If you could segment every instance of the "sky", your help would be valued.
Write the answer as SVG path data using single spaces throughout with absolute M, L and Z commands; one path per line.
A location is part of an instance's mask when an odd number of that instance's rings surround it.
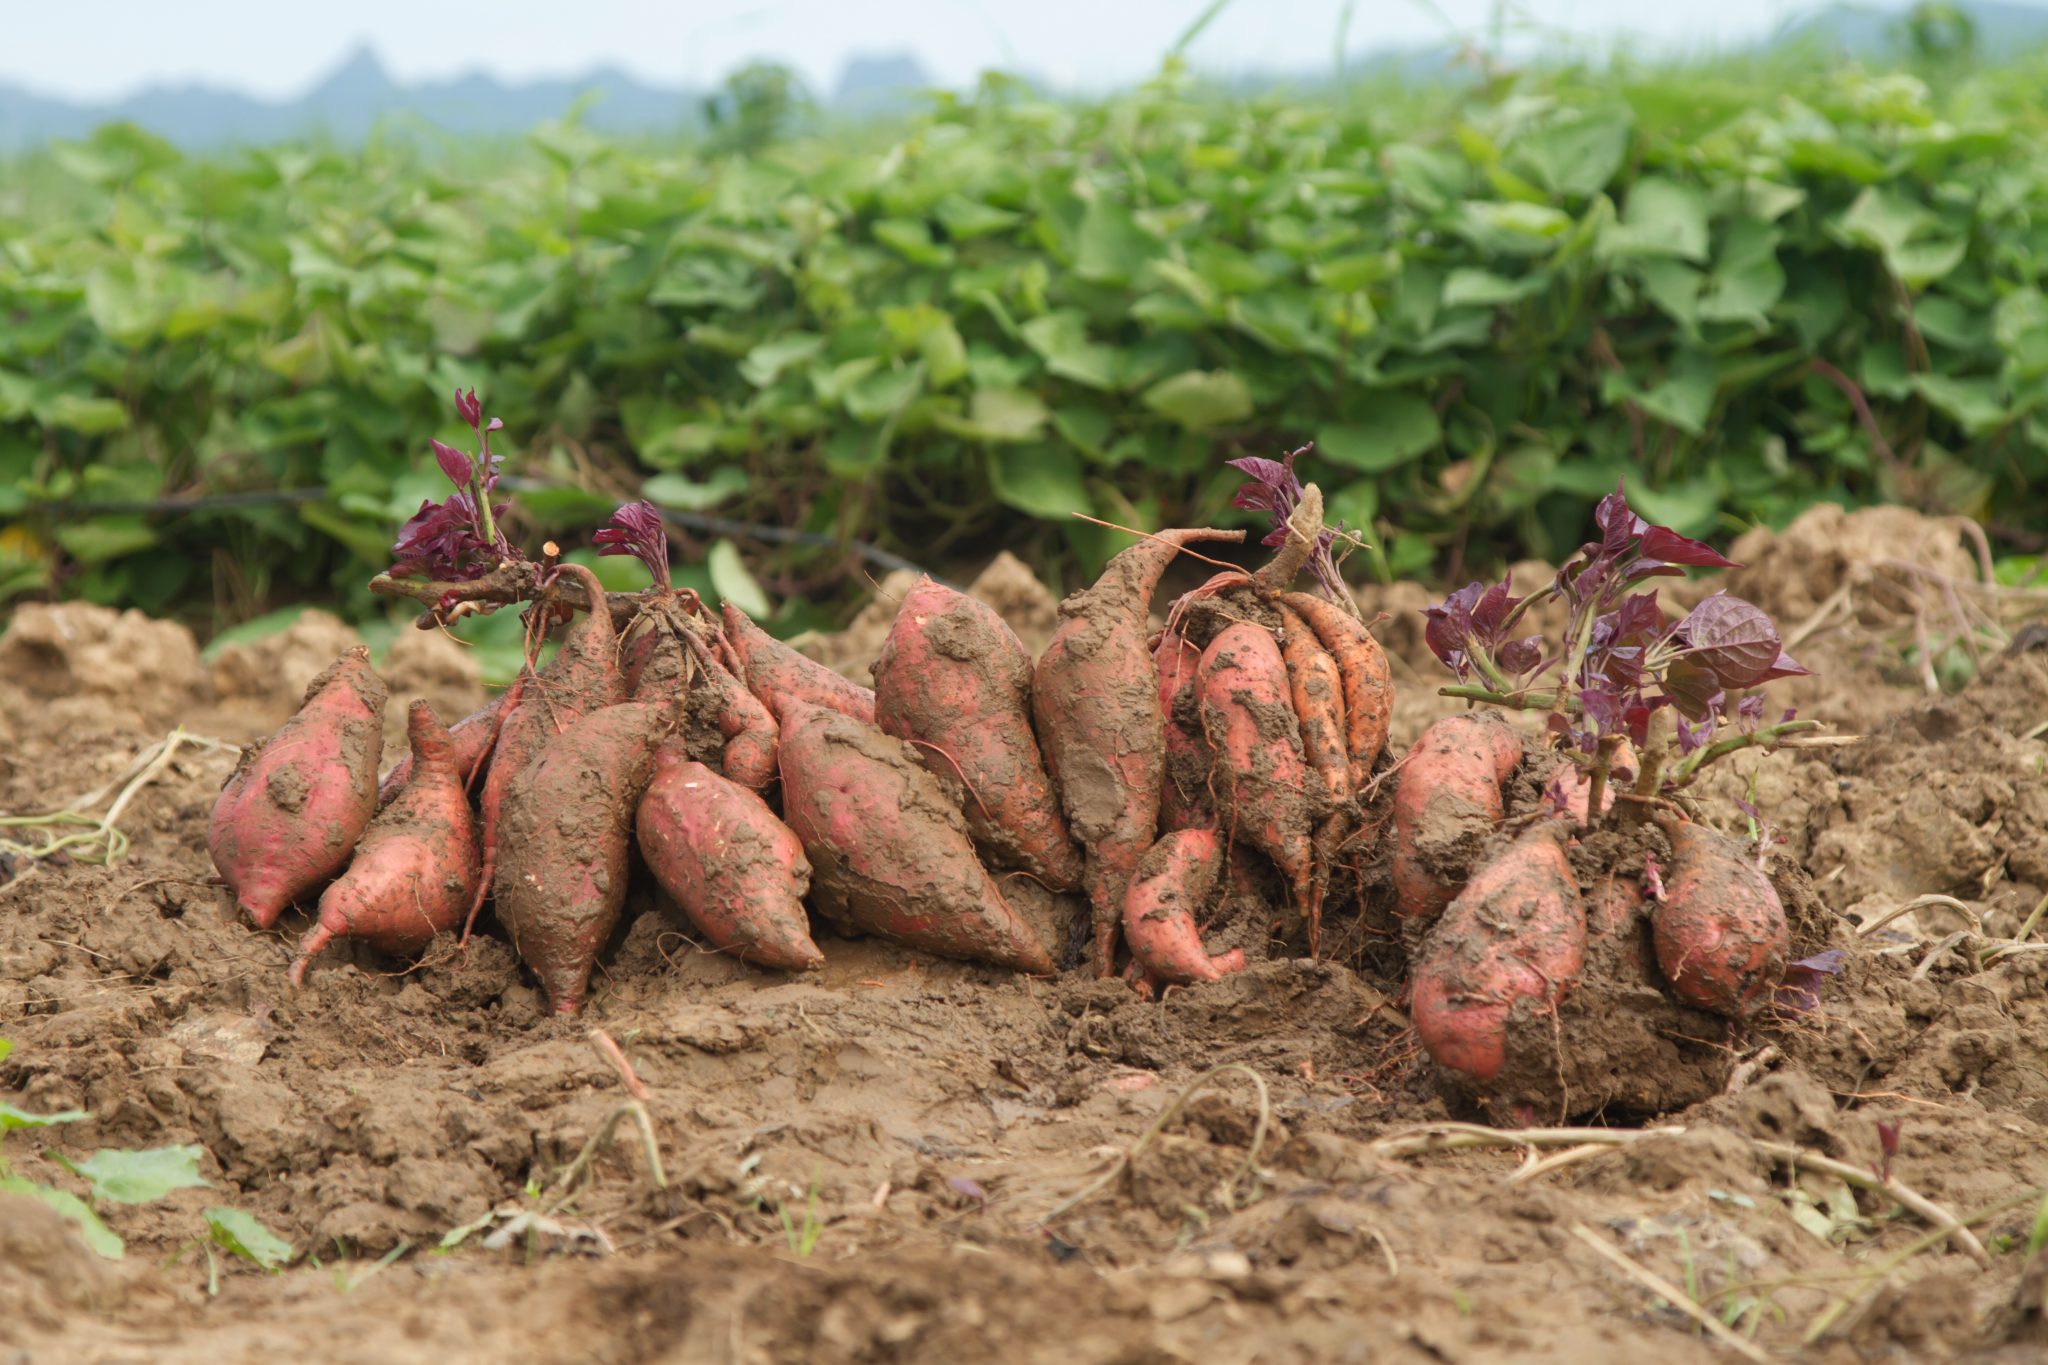
M 101 100 L 155 84 L 204 83 L 271 98 L 297 95 L 364 43 L 403 81 L 448 77 L 479 69 L 510 79 L 573 75 L 603 63 L 622 67 L 653 84 L 703 86 L 753 58 L 770 58 L 791 65 L 816 87 L 830 88 L 849 57 L 912 52 L 943 85 L 964 85 L 989 66 L 1027 72 L 1064 87 L 1097 88 L 1143 78 L 1209 0 L 670 0 L 494 0 L 349 0 L 339 5 L 233 0 L 0 0 L 0 81 L 79 100 Z M 1822 0 L 1664 0 L 1499 0 L 1516 27 L 1599 44 L 1619 39 L 1682 49 L 1734 45 L 1822 5 Z M 1329 69 L 1347 0 L 1233 0 L 1190 48 L 1191 61 L 1207 72 Z M 1351 0 L 1347 51 L 1486 34 L 1497 0 Z

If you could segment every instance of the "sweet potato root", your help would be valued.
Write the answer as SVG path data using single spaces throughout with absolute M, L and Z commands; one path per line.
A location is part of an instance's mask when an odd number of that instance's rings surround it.
M 1309 593 L 1290 592 L 1281 595 L 1280 602 L 1306 622 L 1337 665 L 1342 680 L 1346 747 L 1350 759 L 1353 794 L 1363 792 L 1386 745 L 1391 720 L 1393 691 L 1389 666 L 1381 645 L 1362 621 L 1331 601 Z
M 501 841 L 491 890 L 498 914 L 520 956 L 534 972 L 555 1011 L 568 1014 L 579 1012 L 594 959 L 616 924 L 626 890 L 630 844 L 636 810 L 650 778 L 654 748 L 674 710 L 647 703 L 621 703 L 591 712 L 551 739 L 509 787 L 500 821 Z
M 1123 911 L 1123 927 L 1133 957 L 1148 977 L 1179 985 L 1216 980 L 1245 966 L 1241 948 L 1212 957 L 1204 949 L 1197 926 L 1197 914 L 1209 905 L 1223 864 L 1223 840 L 1216 829 L 1189 829 L 1166 834 L 1146 853 L 1130 883 Z
M 1281 655 L 1285 665 L 1292 708 L 1297 718 L 1304 756 L 1319 785 L 1318 815 L 1325 815 L 1348 803 L 1353 794 L 1341 671 L 1331 653 L 1296 612 L 1282 604 Z
M 1565 832 L 1557 822 L 1542 822 L 1477 871 L 1428 932 L 1414 966 L 1412 1019 L 1425 1049 L 1437 1064 L 1468 1082 L 1483 1086 L 1498 1078 L 1515 1046 L 1514 1031 L 1525 1024 L 1542 1031 L 1542 1049 L 1551 1045 L 1555 1006 L 1576 983 L 1586 958 L 1587 928 L 1581 896 L 1564 851 Z
M 1242 531 L 1185 529 L 1162 532 L 1117 554 L 1092 586 L 1070 595 L 1060 604 L 1060 623 L 1035 668 L 1032 697 L 1036 733 L 1073 834 L 1083 845 L 1099 974 L 1114 974 L 1115 943 L 1128 881 L 1156 835 L 1165 763 L 1164 723 L 1157 676 L 1147 645 L 1146 618 L 1159 578 L 1181 546 L 1203 540 L 1242 540 Z
M 1153 651 L 1163 723 L 1164 761 L 1159 822 L 1161 833 L 1213 827 L 1215 822 L 1214 801 L 1209 788 L 1212 756 L 1201 728 L 1199 672 L 1202 651 L 1171 625 L 1161 635 Z
M 699 669 L 700 685 L 708 687 L 717 698 L 719 731 L 725 742 L 720 760 L 724 777 L 754 792 L 764 789 L 775 781 L 779 727 L 765 704 L 726 668 L 715 652 L 691 635 L 685 642 Z
M 390 954 L 416 952 L 426 947 L 436 935 L 457 928 L 471 903 L 480 871 L 480 860 L 458 747 L 425 701 L 413 701 L 407 716 L 413 774 L 398 797 L 373 819 L 356 848 L 350 866 L 321 896 L 317 926 L 305 936 L 288 974 L 292 985 L 300 985 L 311 962 L 333 939 L 354 936 Z
M 1393 813 L 1396 845 L 1391 871 L 1399 914 L 1411 920 L 1432 920 L 1450 903 L 1478 842 L 1504 815 L 1503 786 L 1521 759 L 1521 744 L 1511 726 L 1487 713 L 1460 713 L 1433 723 L 1412 747 L 1399 774 Z
M 990 607 L 925 577 L 906 596 L 874 666 L 876 723 L 883 732 L 909 743 L 943 786 L 955 790 L 972 839 L 993 863 L 1027 871 L 1054 892 L 1081 886 L 1083 861 L 1070 836 L 1032 728 L 1029 704 L 1033 662 L 1022 643 Z
M 1005 901 L 976 856 L 959 810 L 906 745 L 838 712 L 785 694 L 779 704 L 783 726 L 779 754 L 784 819 L 800 839 L 813 871 L 813 899 L 819 911 L 840 924 L 944 956 L 1008 966 L 1034 974 L 1051 974 L 1054 965 L 1044 946 Z
M 1216 755 L 1215 782 L 1221 828 L 1232 842 L 1244 842 L 1267 854 L 1290 882 L 1296 907 L 1307 919 L 1311 955 L 1319 950 L 1321 898 L 1314 880 L 1309 833 L 1312 825 L 1308 767 L 1301 751 L 1300 726 L 1291 702 L 1288 676 L 1279 645 L 1263 626 L 1241 620 L 1218 632 L 1203 654 L 1201 676 L 1205 733 Z
M 273 926 L 284 907 L 341 872 L 376 810 L 386 686 L 370 667 L 367 648 L 356 646 L 310 682 L 298 712 L 266 742 L 246 748 L 215 804 L 208 833 L 209 852 L 239 907 L 260 929 Z
M 812 939 L 803 902 L 812 874 L 799 840 L 752 790 L 686 758 L 681 744 L 672 738 L 656 751 L 653 779 L 639 803 L 635 823 L 640 850 L 656 879 L 712 945 L 757 965 L 792 971 L 821 969 L 825 958 Z
M 724 640 L 741 663 L 741 674 L 750 690 L 768 707 L 778 721 L 785 721 L 782 702 L 799 701 L 828 708 L 871 726 L 875 720 L 874 692 L 857 684 L 763 632 L 746 614 L 730 603 L 723 604 Z
M 453 764 L 467 786 L 488 757 L 499 727 L 499 718 L 508 706 L 515 705 L 520 688 L 517 680 L 512 686 L 484 706 L 447 729 L 451 738 Z M 379 794 L 380 807 L 390 805 L 407 786 L 415 761 L 414 755 L 409 751 L 380 783 Z
M 1732 840 L 1701 825 L 1662 815 L 1658 817 L 1672 843 L 1672 862 L 1663 875 L 1664 896 L 1650 912 L 1656 958 L 1675 995 L 1687 1004 L 1737 1019 L 1745 1018 L 1769 1004 L 1785 973 L 1791 943 L 1783 904 L 1769 881 Z

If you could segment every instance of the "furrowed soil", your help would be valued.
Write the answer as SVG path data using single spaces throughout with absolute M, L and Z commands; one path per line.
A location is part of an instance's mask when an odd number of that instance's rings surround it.
M 307 915 L 254 932 L 210 880 L 205 825 L 233 751 L 183 746 L 121 812 L 129 851 L 114 866 L 0 861 L 0 1100 L 25 1111 L 89 1110 L 87 1121 L 5 1134 L 4 1160 L 17 1178 L 85 1194 L 65 1166 L 100 1149 L 198 1145 L 208 1187 L 99 1210 L 128 1253 L 105 1261 L 42 1203 L 0 1194 L 0 1361 L 896 1361 L 1686 1361 L 1736 1358 L 1661 1295 L 1693 1299 L 1767 1358 L 1815 1361 L 2041 1359 L 2047 1265 L 2025 1249 L 2048 1172 L 2048 952 L 1987 952 L 2018 933 L 2048 891 L 2048 651 L 1989 656 L 1960 693 L 1930 696 L 1896 644 L 1941 596 L 1884 569 L 1908 537 L 1837 517 L 1737 548 L 1751 569 L 1728 584 L 1808 629 L 1795 652 L 1822 675 L 1778 686 L 1785 698 L 1861 743 L 1741 758 L 1714 789 L 1752 802 L 1777 831 L 1772 871 L 1810 902 L 1802 938 L 1845 950 L 1811 1010 L 1688 1045 L 1722 1055 L 1707 1095 L 1673 1111 L 1582 1116 L 1634 1141 L 1541 1151 L 1458 1145 L 1473 1114 L 1446 1096 L 1407 1027 L 1372 903 L 1328 910 L 1335 960 L 1308 961 L 1241 912 L 1210 939 L 1255 959 L 1243 974 L 1150 1001 L 1079 969 L 1042 981 L 818 932 L 826 970 L 792 979 L 698 949 L 674 910 L 637 891 L 577 1021 L 552 1017 L 498 929 L 412 962 L 337 946 L 293 992 L 284 974 Z M 174 726 L 238 745 L 269 732 L 351 636 L 320 618 L 206 664 L 178 628 L 75 606 L 21 609 L 0 650 L 0 811 L 44 812 L 115 780 Z M 1405 587 L 1368 593 L 1396 668 L 1395 752 L 1451 709 Z M 385 663 L 395 736 L 412 695 L 455 719 L 485 695 L 452 645 L 409 634 Z M 1982 1267 L 1887 1196 L 1787 1168 L 1786 1147 L 1875 1170 L 1895 1130 L 1894 1178 L 1974 1225 L 1990 1261 Z M 252 1213 L 301 1254 L 274 1275 L 203 1244 L 207 1207 Z M 888 624 L 886 600 L 817 652 L 856 675 Z M 1006 568 L 996 604 L 1037 648 L 1047 607 Z M 1940 525 L 1915 523 L 1926 573 L 1967 577 L 1970 558 Z M 620 1073 L 588 1035 L 615 1039 L 646 1094 L 643 1136 Z M 1034 905 L 1041 927 L 1064 935 L 1072 905 Z M 1854 927 L 1919 897 L 1934 897 L 1866 936 Z M 1732 832 L 1744 819 L 1726 799 L 1708 808 Z

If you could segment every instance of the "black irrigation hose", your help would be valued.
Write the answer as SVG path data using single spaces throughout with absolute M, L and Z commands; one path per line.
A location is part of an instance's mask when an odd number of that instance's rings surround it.
M 926 570 L 910 560 L 865 541 L 840 539 L 820 532 L 795 530 L 675 509 L 656 503 L 665 518 L 686 529 L 702 534 L 743 538 L 763 543 L 821 549 L 854 551 L 863 561 L 886 571 L 901 569 L 924 574 Z M 58 516 L 191 514 L 230 508 L 293 505 L 322 500 L 327 492 L 314 488 L 295 488 L 137 500 L 49 503 L 46 510 Z M 508 478 L 502 481 L 510 488 L 540 489 L 551 485 Z

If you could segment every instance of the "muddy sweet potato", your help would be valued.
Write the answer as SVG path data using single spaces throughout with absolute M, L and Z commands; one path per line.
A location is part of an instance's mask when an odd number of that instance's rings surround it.
M 333 939 L 360 938 L 385 953 L 414 953 L 426 947 L 436 935 L 458 928 L 471 903 L 480 871 L 480 857 L 457 744 L 425 701 L 413 701 L 407 717 L 413 773 L 400 795 L 374 818 L 358 843 L 348 868 L 320 897 L 317 926 L 305 936 L 287 976 L 293 985 L 301 984 L 309 964 Z
M 475 780 L 475 775 L 488 758 L 499 728 L 499 718 L 509 706 L 516 705 L 520 684 L 516 681 L 511 687 L 483 707 L 447 728 L 453 744 L 453 761 L 466 786 Z M 410 778 L 415 760 L 410 750 L 381 781 L 379 791 L 379 806 L 388 806 L 404 789 Z
M 712 946 L 755 964 L 793 972 L 823 967 L 825 958 L 812 939 L 804 904 L 812 873 L 799 839 L 752 790 L 686 758 L 681 743 L 671 738 L 655 754 L 653 778 L 638 805 L 635 822 L 639 848 L 655 878 Z
M 925 577 L 906 595 L 874 666 L 876 723 L 883 732 L 910 744 L 943 786 L 959 792 L 959 805 L 975 844 L 994 864 L 1024 870 L 1055 892 L 1081 886 L 1083 860 L 1069 833 L 1033 730 L 1029 703 L 1033 666 L 1028 651 L 991 607 Z
M 727 779 L 753 791 L 763 790 L 775 780 L 779 727 L 766 705 L 740 682 L 709 647 L 692 635 L 685 642 L 699 669 L 698 684 L 709 689 L 716 699 L 719 732 L 724 740 L 720 768 Z
M 1050 974 L 1054 966 L 1045 948 L 1004 899 L 977 858 L 959 810 L 907 745 L 836 711 L 785 695 L 781 701 L 782 732 L 779 755 L 784 820 L 800 839 L 813 871 L 813 901 L 819 911 L 839 924 L 942 956 L 1009 966 L 1033 974 Z
M 1651 910 L 1652 937 L 1657 961 L 1674 994 L 1686 1004 L 1737 1019 L 1746 1018 L 1769 1004 L 1784 975 L 1791 943 L 1783 904 L 1768 878 L 1744 854 L 1740 844 L 1700 824 L 1660 815 L 1659 820 L 1673 844 L 1671 863 L 1663 872 L 1663 897 Z
M 578 1013 L 594 960 L 616 924 L 627 887 L 628 861 L 635 815 L 651 775 L 654 747 L 673 720 L 673 708 L 646 703 L 623 703 L 592 711 L 546 742 L 540 753 L 511 783 L 500 818 L 500 846 L 491 890 L 498 916 L 520 957 L 533 971 L 555 1012 Z
M 1196 916 L 1209 907 L 1223 866 L 1224 842 L 1216 829 L 1190 829 L 1168 833 L 1147 851 L 1129 885 L 1123 911 L 1123 930 L 1134 960 L 1149 978 L 1180 985 L 1216 980 L 1245 966 L 1243 952 L 1237 948 L 1213 957 L 1203 948 Z
M 1479 869 L 1428 931 L 1413 968 L 1412 1022 L 1431 1059 L 1465 1083 L 1484 1087 L 1497 1079 L 1518 1045 L 1517 1030 L 1540 1030 L 1526 1045 L 1536 1055 L 1552 1055 L 1556 1005 L 1576 983 L 1584 966 L 1587 943 L 1585 911 L 1564 850 L 1565 832 L 1557 822 L 1542 822 Z
M 1320 788 L 1319 814 L 1326 814 L 1348 803 L 1353 793 L 1344 704 L 1342 674 L 1334 657 L 1297 613 L 1283 605 L 1280 609 L 1282 628 L 1280 647 L 1287 675 L 1292 708 L 1297 718 L 1304 756 Z
M 1060 622 L 1034 670 L 1032 697 L 1035 730 L 1073 835 L 1082 844 L 1099 973 L 1114 974 L 1115 945 L 1127 883 L 1156 834 L 1165 764 L 1164 722 L 1157 674 L 1147 644 L 1146 617 L 1160 578 L 1181 545 L 1204 540 L 1242 540 L 1242 532 L 1184 528 L 1163 532 L 1118 553 L 1091 587 L 1069 595 L 1060 605 Z
M 310 682 L 298 712 L 265 742 L 246 748 L 215 803 L 208 834 L 208 850 L 237 904 L 259 928 L 269 928 L 288 905 L 342 871 L 376 810 L 386 686 L 370 667 L 367 649 L 358 645 Z
M 1631 984 L 1656 982 L 1649 916 L 1650 905 L 1637 880 L 1610 874 L 1600 878 L 1584 891 L 1588 963 L 1598 963 L 1614 975 Z
M 1264 626 L 1241 620 L 1220 631 L 1205 650 L 1201 665 L 1204 728 L 1215 755 L 1215 787 L 1221 828 L 1230 842 L 1248 844 L 1269 856 L 1289 882 L 1296 908 L 1307 920 L 1311 955 L 1319 950 L 1321 898 L 1312 872 L 1310 772 L 1301 750 L 1300 725 L 1292 705 L 1288 675 L 1279 646 Z
M 1215 826 L 1214 800 L 1210 790 L 1212 756 L 1201 730 L 1199 671 L 1202 651 L 1171 625 L 1160 636 L 1153 652 L 1163 721 L 1164 764 L 1159 821 L 1161 834 Z
M 1399 773 L 1394 803 L 1395 850 L 1391 870 L 1399 914 L 1410 920 L 1433 920 L 1451 901 L 1480 839 L 1504 818 L 1503 787 L 1522 757 L 1521 743 L 1511 726 L 1487 713 L 1463 713 L 1444 718 L 1429 727 L 1412 747 Z
M 782 702 L 799 701 L 831 709 L 870 726 L 875 720 L 875 694 L 762 631 L 743 611 L 728 602 L 723 604 L 724 640 L 740 663 L 739 673 L 749 688 L 780 721 L 784 721 Z
M 1383 649 L 1363 621 L 1327 599 L 1309 593 L 1291 592 L 1280 595 L 1280 603 L 1306 623 L 1337 664 L 1342 683 L 1344 726 L 1354 794 L 1364 791 L 1387 741 L 1391 720 L 1393 691 L 1389 666 Z

